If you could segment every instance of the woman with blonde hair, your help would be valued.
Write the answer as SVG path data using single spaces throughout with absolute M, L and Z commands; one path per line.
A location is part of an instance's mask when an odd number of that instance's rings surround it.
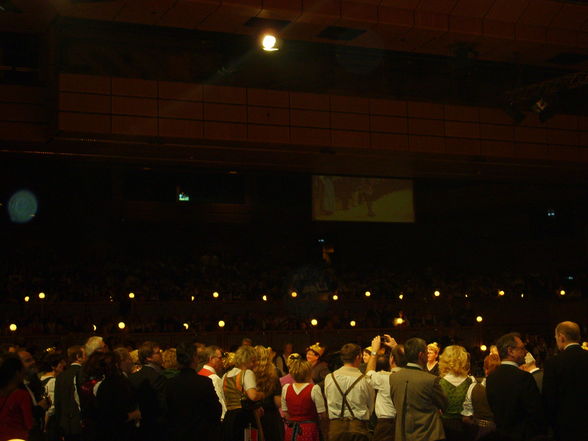
M 428 372 L 436 376 L 439 376 L 439 365 L 437 361 L 438 356 L 440 351 L 440 349 L 437 343 L 434 342 L 427 345 L 427 363 L 426 368 Z
M 272 349 L 259 345 L 254 347 L 257 354 L 258 363 L 253 370 L 255 374 L 257 383 L 257 390 L 263 393 L 265 397 L 261 402 L 263 410 L 263 414 L 260 419 L 266 441 L 283 441 L 283 425 L 279 411 L 281 396 L 281 387 L 277 369 L 273 362 Z
M 179 374 L 180 370 L 179 371 L 179 366 L 177 361 L 176 350 L 175 348 L 169 348 L 162 352 L 163 369 L 164 368 L 162 373 L 165 377 L 169 379 L 174 377 Z
M 312 368 L 310 363 L 297 354 L 291 354 L 295 355 L 289 365 L 289 371 L 293 378 L 294 382 L 290 384 L 285 384 L 282 389 L 282 408 L 286 421 L 285 441 L 317 441 L 321 440 L 320 431 L 320 422 L 327 422 L 326 405 L 320 387 L 311 383 L 311 374 Z
M 256 350 L 250 346 L 242 345 L 235 353 L 233 359 L 234 367 L 223 376 L 223 389 L 227 411 L 224 418 L 223 425 L 223 441 L 232 441 L 244 439 L 244 430 L 250 426 L 257 427 L 256 420 L 254 413 L 260 409 L 253 409 L 254 405 L 250 402 L 257 402 L 265 397 L 263 393 L 257 390 L 257 383 L 255 375 L 252 369 L 256 366 L 258 361 Z
M 470 364 L 469 354 L 462 346 L 454 345 L 446 347 L 440 357 L 439 366 L 439 372 L 441 377 L 440 384 L 449 401 L 449 405 L 442 416 L 442 419 L 447 441 L 464 441 L 468 439 L 468 435 L 462 419 L 462 415 L 463 407 L 467 392 L 471 384 L 475 382 L 474 378 L 469 376 Z

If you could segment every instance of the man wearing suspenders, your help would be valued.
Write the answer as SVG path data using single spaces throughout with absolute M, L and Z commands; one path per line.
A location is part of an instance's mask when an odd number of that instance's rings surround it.
M 375 391 L 359 369 L 362 359 L 362 348 L 355 344 L 345 344 L 339 353 L 344 364 L 341 368 L 330 374 L 326 377 L 324 390 L 327 402 L 328 414 L 330 420 L 329 441 L 368 441 L 368 422 L 374 406 Z

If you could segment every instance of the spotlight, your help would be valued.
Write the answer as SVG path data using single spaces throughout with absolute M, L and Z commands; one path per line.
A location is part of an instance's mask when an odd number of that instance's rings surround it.
M 480 323 L 483 321 L 483 317 L 481 316 L 477 316 L 476 319 L 477 322 Z
M 404 294 L 401 294 L 397 297 L 401 300 L 403 300 L 404 296 Z
M 183 323 L 183 326 L 185 330 L 188 330 L 189 328 L 189 324 L 187 323 Z
M 267 295 L 263 295 L 262 298 L 263 301 L 266 302 L 268 301 L 268 299 Z
M 193 303 L 195 300 L 195 296 L 192 295 L 190 298 L 190 299 Z
M 291 291 L 291 296 L 292 298 L 296 298 L 298 296 L 297 292 L 293 291 L 292 293 Z
M 29 296 L 25 296 L 24 299 L 25 302 L 29 302 L 30 301 L 30 297 Z
M 469 298 L 469 296 L 466 292 L 465 297 L 465 298 Z
M 94 324 L 92 324 L 92 330 L 95 332 L 97 330 L 97 326 Z
M 398 326 L 402 325 L 405 321 L 402 317 L 398 317 L 393 320 L 393 324 L 394 326 Z
M 131 291 L 128 295 L 129 299 L 133 299 L 135 298 L 135 294 L 132 292 Z
M 41 299 L 45 299 L 46 297 L 45 293 L 43 292 L 41 292 L 38 294 L 38 298 Z
M 521 293 L 520 297 L 523 298 L 524 298 L 525 294 L 523 293 Z
M 220 328 L 224 328 L 225 326 L 225 322 L 222 320 L 221 319 L 218 323 L 218 325 Z
M 122 330 L 125 329 L 126 325 L 125 323 L 121 321 L 121 322 L 118 323 L 118 328 Z
M 356 325 L 356 321 L 352 320 L 351 320 L 349 324 L 350 324 L 351 327 L 355 327 Z
M 214 299 L 219 298 L 220 294 L 219 293 L 215 291 L 215 293 L 214 291 L 212 295 Z
M 483 353 L 484 352 L 487 350 L 487 346 L 483 344 L 481 346 L 480 344 L 480 349 Z
M 17 329 L 17 325 L 13 323 L 9 325 L 9 328 L 11 332 L 15 332 Z
M 262 41 L 262 49 L 267 52 L 278 51 L 279 49 L 277 46 L 277 39 L 274 35 L 270 34 L 267 34 L 263 36 Z
M 504 297 L 505 293 L 503 290 L 499 290 L 498 292 L 498 296 L 502 297 L 503 295 Z
M 365 297 L 369 297 L 371 296 L 371 292 L 370 291 L 366 291 L 365 293 Z
M 566 291 L 562 289 L 562 290 L 559 291 L 559 295 L 561 296 L 565 296 L 566 295 Z
M 441 295 L 440 291 L 436 290 L 434 293 L 435 298 L 436 297 L 439 297 Z
M 318 320 L 316 319 L 312 319 L 310 322 L 312 326 L 317 326 L 318 324 Z
M 332 300 L 337 301 L 339 298 L 337 294 L 335 294 L 332 296 Z

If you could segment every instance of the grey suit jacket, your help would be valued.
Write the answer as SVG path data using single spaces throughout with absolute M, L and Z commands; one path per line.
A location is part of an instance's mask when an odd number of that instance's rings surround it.
M 417 368 L 407 367 L 390 376 L 391 397 L 397 412 L 395 441 L 433 441 L 444 439 L 445 435 L 441 419 L 440 411 L 444 411 L 448 405 L 448 400 L 439 383 L 439 377 L 430 374 Z

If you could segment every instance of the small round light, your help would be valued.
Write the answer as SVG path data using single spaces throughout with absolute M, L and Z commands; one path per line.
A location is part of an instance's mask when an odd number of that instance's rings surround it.
M 404 294 L 401 294 L 397 297 L 401 300 L 403 300 L 404 296 Z
M 440 291 L 436 290 L 435 292 L 434 290 L 434 295 L 435 297 L 439 297 L 441 295 Z
M 266 302 L 268 301 L 268 299 L 267 295 L 263 295 L 262 298 L 263 301 Z
M 297 292 L 293 291 L 292 293 L 291 291 L 291 296 L 292 298 L 296 298 L 298 296 Z
M 483 352 L 485 352 L 487 350 L 487 346 L 483 344 L 480 346 L 480 350 Z
M 135 294 L 132 292 L 131 291 L 128 295 L 129 299 L 133 299 L 135 298 Z
M 477 322 L 480 323 L 483 321 L 483 317 L 481 316 L 477 316 L 476 319 Z
M 97 330 L 97 326 L 94 324 L 92 324 L 92 330 L 95 332 Z
M 339 298 L 340 297 L 336 294 L 335 293 L 332 297 L 332 300 L 337 301 Z
M 30 297 L 29 296 L 25 296 L 24 299 L 25 302 L 29 302 L 30 301 Z
M 219 298 L 219 296 L 220 296 L 218 292 L 214 291 L 216 292 L 213 292 L 212 296 L 214 297 L 212 298 Z
M 505 294 L 506 293 L 502 290 L 499 290 L 498 293 L 499 296 L 504 296 Z
M 469 296 L 466 292 L 465 297 L 466 298 L 470 297 Z
M 268 34 L 263 37 L 262 42 L 262 47 L 264 51 L 277 51 L 278 49 L 276 46 L 277 42 L 277 38 L 274 35 Z
M 393 320 L 393 322 L 394 326 L 398 326 L 402 325 L 405 321 L 402 317 L 398 317 Z
M 114 300 L 112 296 L 111 297 L 110 295 L 109 300 L 111 303 L 115 301 Z
M 187 323 L 183 323 L 183 326 L 185 330 L 188 330 L 189 328 L 189 324 Z
M 221 320 L 218 322 L 218 326 L 221 328 L 225 327 L 225 322 L 222 320 Z
M 525 294 L 523 293 L 521 293 L 520 297 L 523 298 L 524 298 Z
M 351 327 L 355 327 L 356 325 L 356 321 L 352 320 L 351 320 L 349 324 Z
M 563 289 L 559 291 L 559 295 L 561 296 L 565 296 L 566 294 L 565 289 L 564 291 Z
M 45 293 L 43 292 L 41 292 L 38 294 L 38 298 L 41 299 L 45 299 L 46 297 Z
M 369 297 L 371 296 L 371 292 L 370 291 L 366 291 L 365 293 L 365 297 Z
M 311 322 L 310 322 L 312 326 L 317 326 L 318 324 L 318 320 L 316 319 L 311 319 Z
M 125 323 L 121 321 L 121 322 L 118 323 L 118 328 L 122 330 L 123 329 L 125 329 L 126 325 Z
M 190 298 L 190 299 L 193 303 L 195 300 L 195 296 L 192 295 Z
M 13 323 L 9 325 L 9 327 L 10 331 L 15 332 L 17 329 L 17 325 Z

